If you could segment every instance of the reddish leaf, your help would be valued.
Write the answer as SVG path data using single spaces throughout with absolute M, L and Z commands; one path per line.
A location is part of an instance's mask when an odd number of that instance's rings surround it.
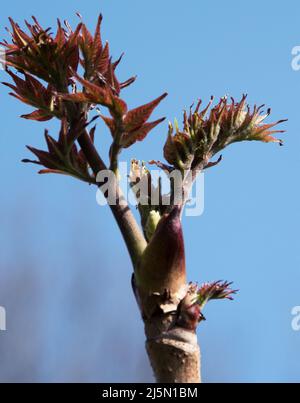
M 88 49 L 86 50 L 91 50 L 91 49 L 93 45 L 93 38 L 91 34 L 87 28 L 85 24 L 82 24 L 82 30 L 81 28 L 83 42 L 84 46 Z
M 21 115 L 21 119 L 22 118 L 30 120 L 39 121 L 41 122 L 51 120 L 53 117 L 53 115 L 50 115 L 45 112 L 46 111 L 40 110 L 36 110 L 29 114 Z
M 165 118 L 163 118 L 153 122 L 146 123 L 139 129 L 125 134 L 122 139 L 122 147 L 127 148 L 133 144 L 138 141 L 142 141 L 152 129 L 153 129 L 159 124 L 165 120 Z
M 56 158 L 53 158 L 49 153 L 35 148 L 30 146 L 27 146 L 28 149 L 34 154 L 38 157 L 40 163 L 46 167 L 52 169 L 56 169 L 59 162 Z
M 68 41 L 68 47 L 70 48 L 77 44 L 77 40 L 83 24 L 81 23 L 79 23 L 76 28 L 74 32 L 69 36 Z
M 107 70 L 107 74 L 106 75 L 107 81 L 110 86 L 112 90 L 115 95 L 119 96 L 121 90 L 119 81 L 118 81 L 114 71 L 112 63 L 110 62 Z
M 82 78 L 75 72 L 74 75 L 77 80 L 84 86 L 87 92 L 88 97 L 90 97 L 90 99 L 93 99 L 93 103 L 101 104 L 105 106 L 111 106 L 112 102 L 110 90 L 109 89 L 100 87 L 93 83 L 89 81 Z
M 65 149 L 67 146 L 67 142 L 68 126 L 68 122 L 66 118 L 64 117 L 61 121 L 61 126 L 59 134 L 58 142 L 62 148 L 63 149 Z
M 32 103 L 26 98 L 20 96 L 14 93 L 10 93 L 8 94 L 14 97 L 22 102 L 31 106 L 32 106 Z
M 23 102 L 44 111 L 44 113 L 25 115 L 23 117 L 28 119 L 39 120 L 47 120 L 51 119 L 52 115 L 58 116 L 60 113 L 58 109 L 52 110 L 50 109 L 50 105 L 54 95 L 52 86 L 48 85 L 47 89 L 37 80 L 33 77 L 26 73 L 23 73 L 25 77 L 25 80 L 22 79 L 15 74 L 9 71 L 10 76 L 12 77 L 16 85 L 8 83 L 2 83 L 15 91 L 15 94 L 11 94 Z
M 160 168 L 166 172 L 169 173 L 171 173 L 174 169 L 173 167 L 165 164 L 160 161 L 152 160 L 150 161 L 149 162 L 150 165 L 155 165 L 159 168 Z
M 68 175 L 67 173 L 60 170 L 54 169 L 44 169 L 37 172 L 40 174 L 55 174 Z
M 164 94 L 153 101 L 149 103 L 134 109 L 128 112 L 124 120 L 124 127 L 126 132 L 130 132 L 137 129 L 143 125 L 149 118 L 156 107 L 167 95 L 167 93 L 164 93 Z
M 94 60 L 94 67 L 96 71 L 104 75 L 107 72 L 109 64 L 109 57 L 110 59 L 109 52 L 109 46 L 108 42 L 107 42 L 104 48 L 101 52 L 98 58 L 99 59 Z
M 57 44 L 58 48 L 62 48 L 66 41 L 65 33 L 61 25 L 61 23 L 59 19 L 57 21 L 57 25 L 58 27 L 56 37 L 54 38 L 54 42 Z
M 225 299 L 233 300 L 233 295 L 237 293 L 239 291 L 237 290 L 233 290 L 229 287 L 233 284 L 226 281 L 216 281 L 212 283 L 204 283 L 198 290 L 197 295 L 198 293 L 198 298 L 197 303 L 201 306 L 205 305 L 208 301 L 212 300 Z
M 101 13 L 98 18 L 98 19 L 95 32 L 94 39 L 92 39 L 93 44 L 92 53 L 92 60 L 94 64 L 99 56 L 99 52 L 101 52 L 102 48 L 101 30 L 101 26 L 102 20 L 103 19 Z
M 204 169 L 207 169 L 213 167 L 217 165 L 221 162 L 223 158 L 221 154 L 217 161 L 211 162 L 210 162 L 206 165 Z
M 119 58 L 114 62 L 112 64 L 114 70 L 116 70 L 117 67 L 120 63 L 124 56 L 124 51 Z
M 54 138 L 53 138 L 49 135 L 47 129 L 45 132 L 45 138 L 48 148 L 50 154 L 55 158 L 56 158 L 60 159 L 60 155 L 61 153 L 59 149 L 59 145 Z
M 62 93 L 57 95 L 62 99 L 66 101 L 79 102 L 91 102 L 91 98 L 87 93 L 79 92 L 77 93 L 70 94 L 66 94 Z
M 19 25 L 15 23 L 11 17 L 9 17 L 9 20 L 11 24 L 14 36 L 13 34 L 13 37 L 14 41 L 19 47 L 23 47 L 27 45 L 31 42 L 31 38 L 23 31 L 20 29 Z
M 122 99 L 116 96 L 113 96 L 112 101 L 112 106 L 110 109 L 111 114 L 115 117 L 122 117 L 126 114 L 127 110 L 128 110 L 127 105 Z
M 124 82 L 120 83 L 120 89 L 121 89 L 125 88 L 129 86 L 136 81 L 137 77 L 138 76 L 134 76 L 130 78 Z
M 72 47 L 74 48 L 68 49 L 68 50 L 64 56 L 64 65 L 69 73 L 70 76 L 72 74 L 71 71 L 77 71 L 79 63 L 79 51 L 77 46 Z

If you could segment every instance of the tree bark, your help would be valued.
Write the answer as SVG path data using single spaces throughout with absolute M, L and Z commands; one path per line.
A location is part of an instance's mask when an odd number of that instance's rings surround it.
M 146 347 L 156 380 L 160 383 L 201 383 L 200 368 L 200 349 L 197 342 L 196 328 L 199 323 L 200 311 L 195 301 L 195 287 L 187 284 L 186 274 L 184 244 L 181 223 L 181 207 L 174 206 L 172 210 L 161 219 L 153 236 L 144 252 L 133 279 L 133 287 L 145 326 L 146 342 Z
M 157 382 L 160 383 L 201 383 L 200 366 L 200 349 L 197 340 L 196 332 L 176 326 L 170 329 L 170 324 L 174 319 L 169 314 L 164 318 L 159 317 L 145 322 L 146 343 L 146 347 L 150 362 Z

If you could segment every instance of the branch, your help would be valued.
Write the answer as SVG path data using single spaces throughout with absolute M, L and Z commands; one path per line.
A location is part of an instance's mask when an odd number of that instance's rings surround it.
M 115 187 L 114 191 L 116 196 L 116 204 L 109 204 L 111 210 L 119 227 L 131 258 L 134 267 L 135 269 L 143 252 L 147 245 L 147 243 L 137 222 L 134 217 L 127 202 L 124 197 L 118 183 L 110 184 Z M 95 147 L 86 130 L 78 137 L 78 142 L 96 178 L 99 172 L 108 169 Z M 67 103 L 68 106 L 67 110 L 69 119 L 72 123 L 73 118 L 76 118 L 77 111 L 73 108 L 71 103 Z M 119 148 L 114 159 L 115 164 L 111 168 L 115 173 L 115 168 L 117 168 L 118 162 L 117 157 L 119 152 Z M 121 131 L 119 131 L 121 137 Z
M 146 247 L 147 243 L 124 197 L 118 184 L 116 183 L 111 185 L 116 187 L 115 190 L 117 198 L 117 203 L 114 205 L 109 205 L 120 229 L 130 255 L 134 267 L 136 267 L 141 255 Z M 90 139 L 86 131 L 78 138 L 78 142 L 93 171 L 96 176 L 100 170 L 108 169 L 98 153 Z
M 109 155 L 110 159 L 110 170 L 116 175 L 117 179 L 119 174 L 118 172 L 119 156 L 122 150 L 121 139 L 122 141 L 122 136 L 124 132 L 123 117 L 118 113 L 118 109 L 117 111 L 114 104 L 113 106 L 110 110 L 113 117 L 114 117 L 113 122 L 114 127 L 113 136 L 113 141 L 111 146 Z

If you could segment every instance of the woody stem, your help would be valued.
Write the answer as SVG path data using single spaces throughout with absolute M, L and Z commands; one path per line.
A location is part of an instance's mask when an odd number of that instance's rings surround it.
M 140 257 L 147 245 L 147 243 L 138 224 L 137 223 L 119 186 L 117 179 L 109 185 L 115 189 L 111 189 L 115 192 L 116 198 L 116 203 L 110 205 L 111 210 L 119 227 L 127 247 L 134 267 L 136 267 Z M 87 132 L 85 130 L 77 140 L 93 171 L 96 176 L 101 171 L 107 169 L 105 164 L 95 148 Z

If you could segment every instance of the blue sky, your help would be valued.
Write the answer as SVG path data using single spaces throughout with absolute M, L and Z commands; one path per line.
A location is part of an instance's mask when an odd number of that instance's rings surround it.
M 299 1 L 281 2 L 253 1 L 247 6 L 242 2 L 217 0 L 213 2 L 185 1 L 101 1 L 43 2 L 28 0 L 24 2 L 5 2 L 1 10 L 1 36 L 5 38 L 8 15 L 20 22 L 34 14 L 45 26 L 54 26 L 57 16 L 68 19 L 73 25 L 77 22 L 76 11 L 80 11 L 88 25 L 93 29 L 99 12 L 104 13 L 103 38 L 108 39 L 114 56 L 126 51 L 120 70 L 121 79 L 137 73 L 138 79 L 135 85 L 126 90 L 126 101 L 133 107 L 168 91 L 169 95 L 155 113 L 157 117 L 181 118 L 182 110 L 200 97 L 207 102 L 212 94 L 218 97 L 228 94 L 238 99 L 246 92 L 250 104 L 265 104 L 273 109 L 270 121 L 287 118 L 284 148 L 273 144 L 247 143 L 233 145 L 223 153 L 223 163 L 205 173 L 205 210 L 203 216 L 185 218 L 184 225 L 189 279 L 195 281 L 226 279 L 232 281 L 240 291 L 234 302 L 213 302 L 205 311 L 207 321 L 198 330 L 202 351 L 203 379 L 208 382 L 261 382 L 300 381 L 300 333 L 291 329 L 291 309 L 300 304 L 299 227 L 300 72 L 291 68 L 292 48 L 300 44 Z M 95 189 L 68 178 L 36 175 L 36 167 L 21 165 L 20 160 L 29 155 L 24 145 L 42 146 L 43 129 L 47 126 L 54 135 L 57 125 L 23 121 L 17 117 L 30 109 L 7 96 L 7 88 L 0 88 L 2 119 L 0 142 L 1 163 L 0 234 L 0 304 L 7 308 L 8 331 L 0 333 L 0 380 L 75 381 L 150 381 L 152 377 L 143 349 L 143 329 L 130 289 L 130 260 L 108 208 L 97 207 Z M 168 124 L 163 124 L 149 135 L 146 141 L 131 148 L 123 154 L 123 158 L 161 159 Z M 97 143 L 105 157 L 109 144 L 109 134 L 100 126 L 97 136 Z M 8 79 L 0 70 L 1 81 Z M 118 347 L 124 343 L 127 351 Z

